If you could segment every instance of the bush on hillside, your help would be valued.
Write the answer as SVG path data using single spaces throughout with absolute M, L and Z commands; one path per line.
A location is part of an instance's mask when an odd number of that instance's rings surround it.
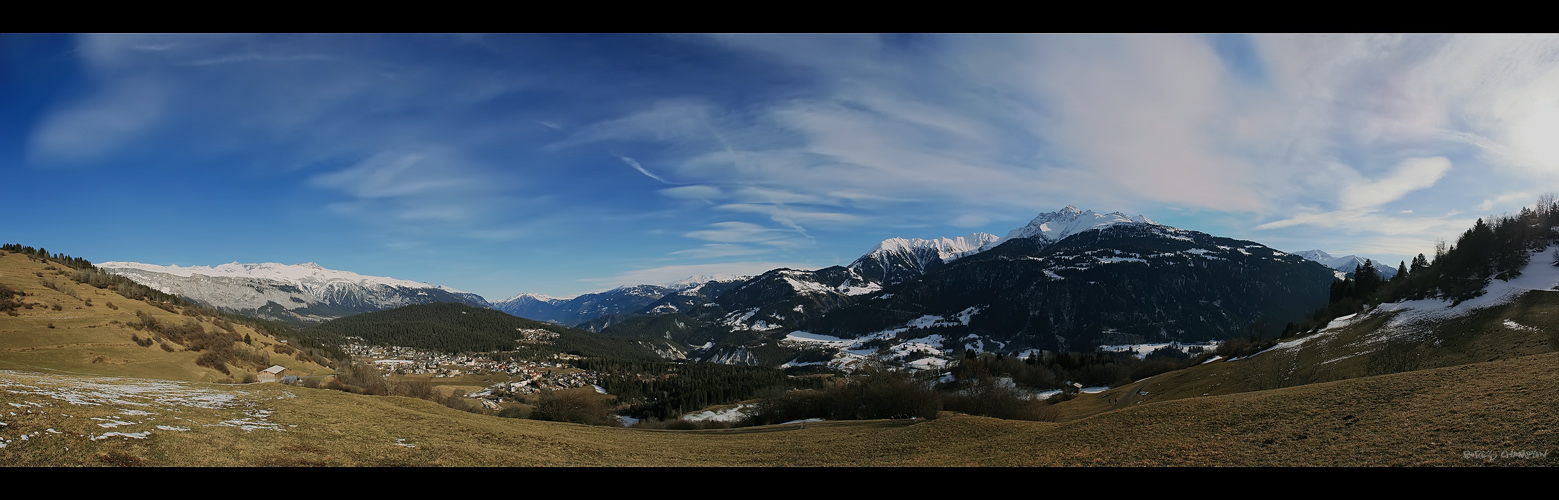
M 530 419 L 565 422 L 602 426 L 617 426 L 618 422 L 601 398 L 584 391 L 572 390 L 570 391 L 544 391 L 540 393 L 539 400 L 530 414 Z
M 1042 400 L 1030 398 L 1028 394 L 1011 384 L 992 377 L 971 381 L 966 387 L 946 394 L 942 399 L 945 410 L 969 414 L 1016 420 L 1047 421 L 1055 421 L 1058 415 L 1055 409 Z

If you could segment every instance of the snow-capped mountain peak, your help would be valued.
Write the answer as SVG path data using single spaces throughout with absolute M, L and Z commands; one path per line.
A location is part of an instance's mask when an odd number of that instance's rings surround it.
M 190 298 L 217 307 L 240 312 L 264 315 L 273 319 L 319 321 L 351 313 L 381 310 L 404 305 L 446 301 L 487 308 L 488 303 L 479 296 L 443 286 L 394 278 L 362 275 L 352 272 L 328 269 L 316 263 L 296 264 L 265 263 L 249 264 L 234 262 L 213 266 L 166 266 L 129 262 L 106 262 L 96 266 L 106 271 L 124 276 L 161 291 Z
M 874 254 L 882 252 L 897 253 L 908 253 L 923 249 L 934 251 L 939 259 L 946 262 L 990 248 L 999 238 L 995 235 L 987 233 L 978 232 L 954 238 L 943 237 L 934 239 L 904 238 L 896 237 L 885 240 L 878 244 L 869 254 Z
M 752 276 L 744 276 L 726 273 L 709 275 L 701 274 L 692 275 L 686 278 L 661 285 L 663 287 L 681 291 L 700 286 L 712 281 L 724 283 L 735 281 L 744 281 L 752 278 Z
M 321 287 L 334 283 L 347 283 L 359 285 L 379 285 L 409 288 L 435 288 L 452 293 L 467 293 L 449 287 L 395 278 L 361 275 L 353 272 L 329 269 L 312 262 L 290 265 L 272 262 L 247 264 L 235 262 L 215 266 L 199 266 L 183 267 L 175 265 L 165 266 L 131 262 L 104 262 L 97 267 L 114 272 L 132 270 L 186 277 L 201 275 L 209 277 L 222 277 L 272 280 L 308 288 Z
M 978 232 L 955 238 L 920 239 L 916 238 L 892 238 L 884 240 L 871 250 L 848 266 L 851 271 L 858 273 L 866 280 L 882 284 L 891 284 L 922 275 L 940 266 L 960 258 L 986 250 L 994 246 L 1000 240 L 995 235 Z
M 1319 249 L 1297 252 L 1293 253 L 1307 260 L 1314 261 L 1337 271 L 1342 274 L 1351 273 L 1357 268 L 1365 263 L 1366 259 L 1355 255 L 1348 255 L 1335 257 Z M 1373 261 L 1374 267 L 1383 278 L 1389 279 L 1395 276 L 1397 272 L 1396 267 L 1379 261 Z
M 1091 210 L 1085 210 L 1070 205 L 1058 211 L 1039 214 L 1025 226 L 1011 230 L 1002 241 L 1020 238 L 1037 238 L 1053 242 L 1081 232 L 1121 224 L 1136 224 L 1161 225 L 1141 215 L 1129 216 L 1119 212 L 1101 214 Z
M 521 293 L 498 302 L 500 303 L 505 302 L 512 302 L 524 298 L 528 298 L 539 302 L 552 303 L 570 300 L 578 296 L 558 297 L 543 294 L 533 293 Z

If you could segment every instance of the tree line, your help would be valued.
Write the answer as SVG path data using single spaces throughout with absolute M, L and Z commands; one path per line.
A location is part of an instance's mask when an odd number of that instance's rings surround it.
M 1361 311 L 1367 306 L 1388 302 L 1434 298 L 1460 303 L 1481 295 L 1492 279 L 1508 280 L 1518 277 L 1534 253 L 1559 241 L 1559 195 L 1549 194 L 1540 197 L 1535 207 L 1524 207 L 1517 213 L 1478 219 L 1473 226 L 1461 234 L 1453 245 L 1438 241 L 1432 259 L 1421 253 L 1408 262 L 1399 262 L 1397 275 L 1389 280 L 1382 279 L 1375 271 L 1378 264 L 1368 260 L 1347 277 L 1332 282 L 1328 304 L 1312 314 L 1308 320 L 1289 324 L 1284 331 L 1284 336 L 1321 329 L 1332 319 Z M 1553 263 L 1559 266 L 1559 255 L 1553 255 Z

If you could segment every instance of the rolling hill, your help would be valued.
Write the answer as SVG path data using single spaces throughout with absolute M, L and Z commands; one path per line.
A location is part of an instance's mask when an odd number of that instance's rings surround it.
M 251 325 L 197 307 L 146 297 L 132 300 L 121 293 L 129 287 L 104 285 L 103 289 L 72 278 L 88 271 L 67 267 L 62 260 L 49 260 L 14 251 L 0 251 L 0 287 L 19 293 L 0 299 L 8 304 L 0 318 L 0 369 L 200 381 L 239 381 L 259 370 L 278 364 L 298 374 L 329 374 L 331 370 L 303 351 Z

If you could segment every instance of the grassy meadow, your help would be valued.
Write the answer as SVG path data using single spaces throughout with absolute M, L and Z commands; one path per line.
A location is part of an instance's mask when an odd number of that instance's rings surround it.
M 0 256 L 0 285 L 26 292 L 12 314 L 0 314 L 0 463 L 12 466 L 1136 466 L 1482 466 L 1553 466 L 1559 418 L 1559 357 L 1552 332 L 1559 331 L 1559 300 L 1542 293 L 1423 329 L 1409 356 L 1381 357 L 1379 328 L 1389 317 L 1366 319 L 1254 357 L 1213 362 L 1155 376 L 1097 394 L 1085 394 L 1057 404 L 1058 422 L 1012 421 L 943 412 L 936 420 L 838 421 L 715 430 L 644 430 L 524 420 L 460 411 L 422 399 L 365 395 L 279 384 L 233 384 L 235 376 L 195 364 L 197 352 L 134 342 L 151 334 L 134 326 L 144 314 L 169 325 L 196 321 L 209 332 L 219 328 L 215 320 L 75 282 L 47 264 L 13 253 Z M 253 342 L 233 345 L 307 375 L 330 371 L 276 351 L 279 341 L 241 324 L 235 328 Z M 491 377 L 428 380 L 439 394 L 474 391 L 493 382 Z M 1382 374 L 1384 366 L 1414 370 Z
M 1070 466 L 1082 465 L 1213 466 L 1300 465 L 1329 466 L 1424 465 L 1553 466 L 1559 415 L 1550 410 L 1559 404 L 1559 352 L 1512 359 L 1244 393 L 1141 403 L 1059 423 L 1014 421 L 950 414 L 928 421 L 842 421 L 706 431 L 639 430 L 513 419 L 457 411 L 420 399 L 369 396 L 275 384 L 236 385 L 14 372 L 0 372 L 0 462 L 12 465 L 279 466 Z M 1109 392 L 1081 396 L 1062 405 L 1090 405 L 1119 396 Z

